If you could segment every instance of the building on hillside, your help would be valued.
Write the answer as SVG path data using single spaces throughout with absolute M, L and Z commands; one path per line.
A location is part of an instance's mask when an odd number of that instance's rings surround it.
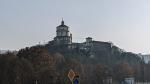
M 65 25 L 63 20 L 62 19 L 61 25 L 57 26 L 56 29 L 56 37 L 54 38 L 54 42 L 58 45 L 71 44 L 72 42 L 72 34 L 70 34 L 69 27 Z
M 124 78 L 124 81 L 123 79 L 122 84 L 135 84 L 135 80 L 134 77 L 126 77 L 128 78 Z
M 62 20 L 60 25 L 56 27 L 56 38 L 55 36 L 53 41 L 51 41 L 54 45 L 58 46 L 62 45 L 60 46 L 64 45 L 68 47 L 67 48 L 73 49 L 77 49 L 89 51 L 93 51 L 97 52 L 95 51 L 102 52 L 106 52 L 110 51 L 111 53 L 111 49 L 113 45 L 111 42 L 109 42 L 95 41 L 90 37 L 88 37 L 84 40 L 86 41 L 82 43 L 78 43 L 72 42 L 73 37 L 72 39 L 72 34 L 70 33 L 69 26 L 65 25 L 64 21 Z

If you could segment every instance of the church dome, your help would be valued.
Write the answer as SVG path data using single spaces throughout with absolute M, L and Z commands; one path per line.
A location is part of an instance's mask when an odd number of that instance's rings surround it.
M 65 25 L 63 19 L 61 22 L 61 25 L 57 26 L 58 27 L 67 27 L 69 26 Z

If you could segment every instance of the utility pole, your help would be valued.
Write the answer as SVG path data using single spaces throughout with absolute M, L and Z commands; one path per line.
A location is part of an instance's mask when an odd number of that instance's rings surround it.
M 37 82 L 37 79 L 35 84 L 39 84 Z

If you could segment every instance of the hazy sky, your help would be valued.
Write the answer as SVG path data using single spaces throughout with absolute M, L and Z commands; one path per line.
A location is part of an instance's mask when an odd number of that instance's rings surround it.
M 137 53 L 150 53 L 150 0 L 0 0 L 0 49 L 12 49 L 10 50 L 18 49 L 38 44 L 39 42 L 43 43 L 52 40 L 55 35 L 56 28 L 60 23 L 62 18 L 64 18 L 65 24 L 69 26 L 70 30 L 73 35 L 73 41 L 79 42 L 83 42 L 85 37 L 89 36 L 94 38 L 94 40 L 105 41 L 112 41 L 116 45 L 125 50 Z

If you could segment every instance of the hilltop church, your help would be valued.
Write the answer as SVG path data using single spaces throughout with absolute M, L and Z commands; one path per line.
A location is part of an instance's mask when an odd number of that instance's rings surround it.
M 65 22 L 62 20 L 60 25 L 56 27 L 56 35 L 53 40 L 54 41 L 50 41 L 50 43 L 54 46 L 64 46 L 70 49 L 74 49 L 79 48 L 77 49 L 89 51 L 95 52 L 99 51 L 97 52 L 106 52 L 110 51 L 110 53 L 113 45 L 113 44 L 109 42 L 95 41 L 90 37 L 88 37 L 84 40 L 86 41 L 82 43 L 78 43 L 72 42 L 73 37 L 72 39 L 72 34 L 70 33 L 69 26 L 65 25 Z
M 72 34 L 70 34 L 69 27 L 66 25 L 65 25 L 63 20 L 62 20 L 60 25 L 56 27 L 56 38 L 55 36 L 54 40 L 57 45 L 70 44 L 72 43 Z

